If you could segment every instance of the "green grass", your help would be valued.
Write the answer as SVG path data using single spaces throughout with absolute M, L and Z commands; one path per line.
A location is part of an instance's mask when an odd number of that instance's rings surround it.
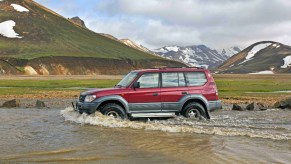
M 255 77 L 251 75 L 237 75 L 239 76 L 234 75 L 229 77 L 221 75 L 218 75 L 215 79 L 219 93 L 221 97 L 232 96 L 242 96 L 259 95 L 263 96 L 270 95 L 276 95 L 289 94 L 287 93 L 274 93 L 272 92 L 281 91 L 291 91 L 291 77 L 290 75 L 280 76 L 261 76 Z
M 120 81 L 118 80 L 0 80 L 0 95 L 19 95 L 30 94 L 34 94 L 47 91 L 81 91 L 85 89 L 86 88 L 107 88 L 112 87 Z
M 291 90 L 291 75 L 285 75 L 283 76 L 279 75 L 262 77 L 262 76 L 257 77 L 248 75 L 233 75 L 229 76 L 225 75 L 215 75 L 214 77 L 219 90 L 219 94 L 221 98 L 230 97 L 259 96 L 263 97 L 266 96 L 287 95 L 291 95 L 290 93 L 271 93 L 275 91 Z M 112 87 L 121 80 L 102 80 L 82 79 L 84 80 L 77 79 L 55 80 L 46 80 L 42 79 L 40 80 L 0 80 L 0 95 L 13 95 L 30 94 L 43 93 L 47 91 L 74 91 L 79 92 L 87 88 L 105 88 Z M 256 93 L 261 92 L 263 93 Z

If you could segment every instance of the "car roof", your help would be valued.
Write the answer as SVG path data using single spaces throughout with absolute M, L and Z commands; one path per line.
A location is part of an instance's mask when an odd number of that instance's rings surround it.
M 207 69 L 199 67 L 182 67 L 180 68 L 158 68 L 148 69 L 136 70 L 133 72 L 194 72 L 192 71 L 201 72 L 208 71 Z

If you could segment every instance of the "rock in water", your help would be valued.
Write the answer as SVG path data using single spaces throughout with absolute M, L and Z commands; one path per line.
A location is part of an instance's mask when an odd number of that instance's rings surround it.
M 264 104 L 260 103 L 256 103 L 254 102 L 252 103 L 248 105 L 247 105 L 246 109 L 252 111 L 260 111 L 267 110 L 267 108 Z
M 247 105 L 246 109 L 252 111 L 256 110 L 254 111 L 256 111 L 260 110 L 258 105 L 257 104 L 253 102 L 254 103 L 252 103 L 248 105 Z
M 285 108 L 291 109 L 291 98 L 288 98 L 288 99 L 276 102 L 274 105 L 275 109 L 276 108 L 287 109 Z
M 241 106 L 237 104 L 233 104 L 233 106 L 232 110 L 240 111 L 244 111 L 245 109 Z
M 11 100 L 3 103 L 2 107 L 7 108 L 13 108 L 21 106 L 20 105 L 20 100 L 19 100 L 13 99 L 15 100 Z
M 37 100 L 36 104 L 36 108 L 38 108 L 38 109 L 46 107 L 45 103 L 43 101 Z
M 262 103 L 257 103 L 257 105 L 258 105 L 260 110 L 263 111 L 268 109 L 268 107 Z

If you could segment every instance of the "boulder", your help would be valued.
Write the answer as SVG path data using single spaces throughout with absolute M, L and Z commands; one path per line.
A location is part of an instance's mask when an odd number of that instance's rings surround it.
M 7 101 L 3 103 L 2 107 L 7 108 L 13 108 L 21 106 L 20 105 L 20 100 L 18 100 L 14 99 L 14 100 Z
M 46 106 L 44 102 L 39 100 L 37 100 L 36 103 L 35 107 L 39 109 L 41 108 L 45 108 Z
M 244 111 L 246 109 L 240 105 L 236 104 L 233 104 L 233 106 L 232 110 L 240 111 Z
M 286 108 L 291 109 L 291 98 L 288 98 L 288 99 L 276 102 L 274 105 L 275 108 L 286 109 Z
M 267 108 L 264 104 L 260 103 L 256 103 L 254 102 L 252 103 L 248 105 L 247 105 L 246 109 L 252 111 L 260 111 L 267 110 Z

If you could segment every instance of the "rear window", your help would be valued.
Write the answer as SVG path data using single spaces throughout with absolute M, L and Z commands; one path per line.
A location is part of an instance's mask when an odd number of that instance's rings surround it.
M 188 86 L 202 86 L 207 83 L 207 79 L 205 73 L 203 72 L 186 72 L 187 82 Z

